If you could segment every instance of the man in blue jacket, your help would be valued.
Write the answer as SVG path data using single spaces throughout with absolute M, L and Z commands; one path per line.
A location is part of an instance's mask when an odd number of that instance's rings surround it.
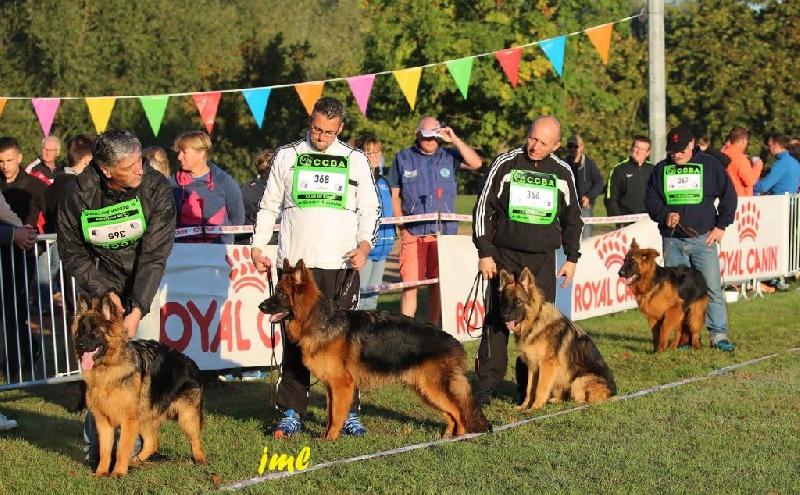
M 719 161 L 695 148 L 695 138 L 685 126 L 669 130 L 666 149 L 668 158 L 658 163 L 650 176 L 645 196 L 645 205 L 650 218 L 657 223 L 662 237 L 664 266 L 688 265 L 698 270 L 703 274 L 708 286 L 709 302 L 705 324 L 709 329 L 711 347 L 727 352 L 735 349 L 728 337 L 727 310 L 721 284 L 720 268 L 717 245 L 722 241 L 726 227 L 733 223 L 737 204 L 737 196 L 729 176 Z M 715 207 L 714 203 L 718 199 L 720 203 Z
M 793 194 L 797 193 L 800 186 L 800 163 L 787 151 L 789 146 L 790 140 L 787 135 L 779 134 L 771 134 L 765 139 L 765 143 L 769 149 L 770 153 L 775 156 L 777 160 L 773 163 L 768 174 L 762 179 L 757 182 L 754 187 L 754 193 L 758 195 L 770 195 Z

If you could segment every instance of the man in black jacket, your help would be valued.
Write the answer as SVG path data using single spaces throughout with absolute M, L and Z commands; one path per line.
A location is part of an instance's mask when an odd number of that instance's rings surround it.
M 580 135 L 572 135 L 567 140 L 567 150 L 566 160 L 573 172 L 575 184 L 583 217 L 592 217 L 595 200 L 602 193 L 605 184 L 601 173 L 595 161 L 584 154 L 584 141 Z M 583 234 L 584 238 L 592 237 L 593 233 L 592 224 L 584 225 Z
M 86 170 L 67 186 L 60 196 L 57 214 L 57 239 L 60 255 L 65 271 L 74 277 L 77 287 L 94 299 L 109 293 L 118 309 L 124 312 L 123 324 L 130 338 L 135 335 L 142 317 L 148 313 L 164 273 L 167 259 L 173 247 L 176 221 L 176 211 L 169 181 L 159 172 L 150 167 L 142 156 L 142 148 L 138 139 L 126 130 L 110 129 L 99 136 L 93 150 L 93 158 Z M 94 468 L 99 460 L 99 449 L 94 421 L 91 415 L 87 415 L 84 428 L 86 463 Z
M 486 182 L 473 213 L 474 230 L 473 239 L 479 255 L 479 269 L 484 279 L 490 279 L 491 305 L 485 320 L 485 330 L 479 346 L 473 390 L 478 401 L 485 404 L 490 402 L 493 388 L 504 378 L 508 362 L 507 347 L 509 332 L 499 314 L 499 273 L 502 268 L 517 278 L 526 266 L 534 275 L 537 286 L 544 292 L 547 302 L 555 302 L 557 277 L 564 277 L 563 289 L 571 282 L 580 253 L 580 240 L 583 223 L 575 185 L 569 165 L 552 154 L 560 146 L 561 126 L 556 117 L 544 116 L 534 121 L 529 131 L 526 144 L 496 157 L 488 173 Z M 524 398 L 527 385 L 527 366 L 518 358 L 516 364 L 517 387 L 520 396 Z M 563 245 L 566 262 L 556 271 L 556 250 Z
M 618 216 L 642 213 L 646 212 L 644 199 L 646 188 L 653 166 L 647 159 L 650 155 L 651 145 L 650 139 L 642 135 L 638 135 L 633 138 L 630 155 L 627 160 L 621 162 L 614 166 L 609 176 L 605 200 L 606 207 L 608 216 Z M 617 228 L 621 228 L 625 224 L 617 224 Z

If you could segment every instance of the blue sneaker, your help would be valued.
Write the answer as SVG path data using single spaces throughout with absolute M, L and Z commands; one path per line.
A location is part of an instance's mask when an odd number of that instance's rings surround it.
M 715 344 L 712 345 L 713 348 L 716 348 L 724 352 L 731 352 L 735 350 L 735 347 L 732 343 L 725 339 L 726 340 L 721 340 Z
M 283 410 L 282 416 L 277 426 L 273 432 L 273 436 L 276 438 L 287 438 L 295 434 L 302 432 L 302 425 L 298 414 L 292 409 Z
M 341 433 L 345 435 L 357 436 L 362 436 L 368 432 L 359 419 L 357 413 L 350 413 L 342 428 Z

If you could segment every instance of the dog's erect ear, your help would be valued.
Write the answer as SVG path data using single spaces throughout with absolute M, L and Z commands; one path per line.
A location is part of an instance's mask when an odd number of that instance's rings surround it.
M 299 285 L 304 283 L 306 278 L 306 268 L 303 259 L 300 259 L 296 264 L 293 272 L 295 284 Z
M 520 285 L 528 292 L 534 284 L 534 276 L 530 270 L 526 266 L 520 275 L 519 280 Z
M 632 250 L 640 249 L 639 248 L 639 246 L 635 238 L 633 238 L 630 248 Z
M 91 302 L 83 293 L 79 293 L 77 298 L 76 305 L 76 315 L 87 311 L 90 307 Z
M 106 294 L 102 299 L 100 303 L 100 312 L 106 320 L 114 320 L 117 316 L 117 308 L 109 294 Z
M 500 274 L 499 283 L 499 287 L 502 291 L 506 285 L 514 283 L 514 276 L 508 273 L 505 269 L 501 269 Z
M 283 273 L 290 273 L 292 269 L 291 265 L 288 259 L 289 258 L 284 258 L 283 263 Z

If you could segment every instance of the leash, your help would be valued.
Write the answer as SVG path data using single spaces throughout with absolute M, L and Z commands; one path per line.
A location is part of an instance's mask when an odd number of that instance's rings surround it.
M 491 360 L 491 339 L 486 335 L 488 328 L 485 323 L 486 317 L 489 313 L 492 305 L 491 289 L 491 284 L 488 284 L 479 271 L 476 275 L 467 297 L 465 305 L 469 307 L 469 311 L 465 313 L 463 317 L 467 333 L 471 338 L 476 338 L 470 330 L 481 330 L 481 339 L 486 341 L 487 356 L 487 360 Z M 478 327 L 472 326 L 470 323 L 474 314 L 479 292 L 483 292 L 484 314 L 484 324 Z

